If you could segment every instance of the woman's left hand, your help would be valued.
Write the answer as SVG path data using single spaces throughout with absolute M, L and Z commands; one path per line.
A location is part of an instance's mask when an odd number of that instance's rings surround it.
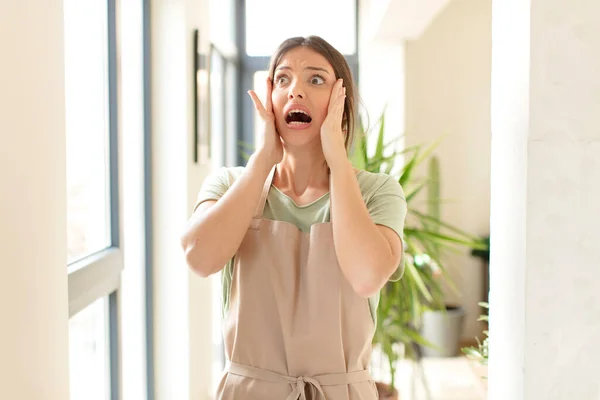
M 323 152 L 329 168 L 333 168 L 336 164 L 347 161 L 347 154 L 345 146 L 345 135 L 342 129 L 342 121 L 346 96 L 346 91 L 342 79 L 338 79 L 333 88 L 330 97 L 327 115 L 321 127 L 320 132 Z

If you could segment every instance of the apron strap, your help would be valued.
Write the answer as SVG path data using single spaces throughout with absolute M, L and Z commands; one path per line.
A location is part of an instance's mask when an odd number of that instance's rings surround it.
M 329 223 L 333 224 L 333 205 L 331 197 L 331 190 L 330 188 L 329 197 Z
M 332 172 L 328 171 L 329 175 L 329 223 L 333 224 L 333 207 L 331 185 L 331 173 Z
M 255 211 L 254 216 L 255 219 L 261 219 L 263 215 L 264 209 L 266 202 L 272 183 L 273 179 L 277 166 L 275 165 L 270 172 L 264 184 L 260 199 Z M 329 195 L 330 196 L 329 203 L 329 222 L 333 224 L 333 216 L 331 194 L 331 186 L 330 184 Z
M 260 199 L 258 203 L 254 214 L 254 218 L 261 219 L 263 215 L 264 209 L 269 192 L 276 169 L 276 164 L 270 172 L 264 184 Z

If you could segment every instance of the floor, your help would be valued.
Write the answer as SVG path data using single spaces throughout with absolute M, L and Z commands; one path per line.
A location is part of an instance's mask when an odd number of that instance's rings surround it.
M 427 358 L 422 361 L 422 369 L 430 395 L 428 396 L 423 383 L 423 379 L 419 379 L 420 374 L 414 363 L 407 361 L 402 361 L 396 375 L 396 386 L 399 391 L 399 400 L 486 400 L 486 382 L 484 377 L 485 371 L 477 364 L 465 357 L 460 356 L 451 358 Z M 379 369 L 374 357 L 373 370 L 373 377 L 378 380 L 386 381 L 389 374 L 383 365 Z

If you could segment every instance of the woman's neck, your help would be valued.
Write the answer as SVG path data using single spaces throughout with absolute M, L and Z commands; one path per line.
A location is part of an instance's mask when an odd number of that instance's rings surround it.
M 301 196 L 305 193 L 315 191 L 320 192 L 329 190 L 329 174 L 324 155 L 321 151 L 314 151 L 314 149 L 295 149 L 285 148 L 283 160 L 278 164 L 276 174 L 273 182 L 279 189 L 283 189 L 296 196 Z

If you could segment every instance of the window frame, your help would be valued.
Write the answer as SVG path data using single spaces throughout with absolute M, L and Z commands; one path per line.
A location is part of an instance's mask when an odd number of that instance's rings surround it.
M 144 255 L 145 263 L 144 273 L 145 277 L 145 317 L 146 325 L 145 330 L 146 347 L 145 351 L 146 363 L 146 392 L 147 400 L 155 400 L 155 382 L 154 321 L 154 261 L 153 250 L 154 246 L 153 201 L 152 142 L 152 38 L 151 11 L 152 7 L 151 0 L 142 0 L 142 19 L 143 85 L 143 119 L 144 127 L 143 142 L 144 164 L 143 168 L 144 174 L 144 235 L 145 251 Z
M 228 73 L 229 69 L 233 69 L 234 73 L 234 80 L 239 79 L 240 66 L 239 53 L 234 49 L 223 50 L 219 45 L 211 43 L 209 55 L 211 59 L 211 73 L 216 66 L 212 62 L 213 57 L 219 58 L 221 63 L 220 73 L 221 77 L 221 87 L 224 92 L 219 104 L 213 104 L 211 99 L 211 108 L 218 107 L 222 110 L 221 120 L 220 122 L 224 132 L 219 132 L 213 131 L 215 125 L 211 124 L 211 135 L 214 140 L 221 139 L 223 144 L 221 157 L 224 165 L 229 165 L 236 162 L 237 158 L 237 152 L 233 160 L 231 158 L 230 153 L 231 147 L 236 144 L 231 142 L 237 140 L 237 132 L 241 124 L 235 118 L 239 112 L 237 109 L 232 121 L 228 112 L 230 101 L 237 105 L 238 97 L 242 94 L 234 89 L 238 87 L 237 82 L 230 82 L 228 79 Z M 234 131 L 234 138 L 230 137 L 230 131 Z M 218 137 L 217 133 L 222 134 L 222 137 Z M 218 168 L 222 165 L 214 165 Z
M 109 171 L 108 175 L 109 193 L 110 244 L 107 248 L 89 255 L 68 265 L 68 281 L 69 319 L 73 317 L 100 298 L 108 297 L 107 318 L 107 331 L 110 385 L 109 390 L 111 400 L 119 400 L 121 396 L 120 345 L 119 306 L 121 274 L 124 267 L 121 241 L 119 167 L 118 73 L 117 68 L 117 0 L 106 0 L 107 14 L 108 95 L 108 121 Z

